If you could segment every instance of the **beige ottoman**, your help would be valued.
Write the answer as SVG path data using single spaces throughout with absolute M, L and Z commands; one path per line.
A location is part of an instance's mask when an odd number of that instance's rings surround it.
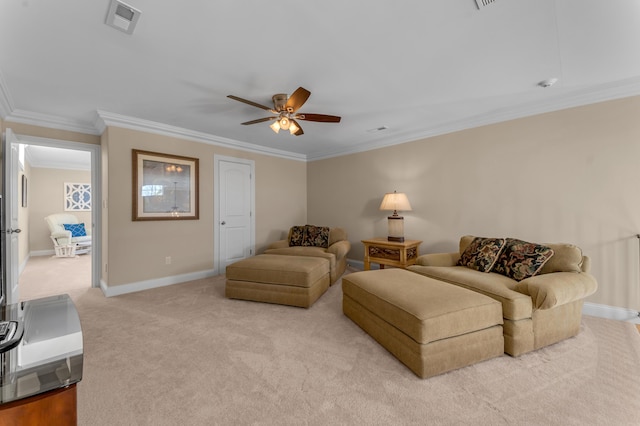
M 233 263 L 226 268 L 226 282 L 225 293 L 226 297 L 231 298 L 287 305 L 309 308 L 328 288 L 330 283 L 330 265 L 327 259 L 314 257 L 262 254 Z
M 501 304 L 496 300 L 478 293 L 401 269 L 387 269 L 352 273 L 342 278 L 343 300 L 343 312 L 384 347 L 422 379 L 501 355 L 504 351 L 504 345 L 502 325 L 503 320 Z

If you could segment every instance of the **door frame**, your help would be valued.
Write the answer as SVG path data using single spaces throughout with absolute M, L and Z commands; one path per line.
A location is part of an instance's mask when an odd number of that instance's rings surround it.
M 249 165 L 251 177 L 250 182 L 250 200 L 251 204 L 250 208 L 252 212 L 250 222 L 250 244 L 251 253 L 255 254 L 255 179 L 255 161 L 247 159 L 214 154 L 213 180 L 214 198 L 213 196 L 214 228 L 214 248 L 214 272 L 217 276 L 225 272 L 220 270 L 220 226 L 220 191 L 218 174 L 220 170 L 220 162 L 232 162 Z
M 101 271 L 102 225 L 102 211 L 101 162 L 101 147 L 100 145 L 32 136 L 27 135 L 15 134 L 19 144 L 35 145 L 74 150 L 87 151 L 91 153 L 91 188 L 92 208 L 91 212 L 92 226 L 91 273 L 91 287 L 100 287 Z
M 19 220 L 19 207 L 18 182 L 20 171 L 18 153 L 18 145 L 16 137 L 11 128 L 5 128 L 2 137 L 2 192 L 4 196 L 2 208 L 4 216 L 1 224 L 3 257 L 2 262 L 2 276 L 0 280 L 3 284 L 1 299 L 2 305 L 16 304 L 19 300 L 19 275 L 20 271 L 19 260 L 19 233 L 21 232 Z

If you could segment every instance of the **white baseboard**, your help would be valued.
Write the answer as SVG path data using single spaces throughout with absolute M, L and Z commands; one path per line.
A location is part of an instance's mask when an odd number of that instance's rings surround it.
M 19 275 L 21 275 L 25 268 L 28 261 L 30 257 L 30 254 L 28 254 L 25 258 L 23 262 L 19 265 Z
M 616 320 L 631 322 L 636 324 L 640 324 L 640 319 L 639 312 L 631 309 L 611 306 L 586 302 L 585 302 L 582 309 L 583 314 L 593 316 Z
M 54 250 L 40 250 L 36 251 L 32 251 L 30 252 L 30 256 L 36 257 L 39 256 L 52 256 L 56 253 L 55 252 Z
M 194 280 L 208 278 L 217 275 L 213 269 L 173 276 L 165 277 L 126 284 L 114 286 L 110 286 L 102 280 L 100 282 L 100 287 L 105 296 L 109 297 L 141 291 L 165 286 L 172 285 Z

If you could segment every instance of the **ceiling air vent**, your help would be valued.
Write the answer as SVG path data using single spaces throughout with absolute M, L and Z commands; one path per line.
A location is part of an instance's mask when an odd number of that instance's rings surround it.
M 475 0 L 477 5 L 478 9 L 482 9 L 494 3 L 495 3 L 496 0 Z
M 381 131 L 387 130 L 390 128 L 384 125 L 379 127 L 371 129 L 368 129 L 367 132 L 372 133 L 380 132 Z
M 118 0 L 111 0 L 105 23 L 110 26 L 128 34 L 132 34 L 141 13 L 140 11 Z

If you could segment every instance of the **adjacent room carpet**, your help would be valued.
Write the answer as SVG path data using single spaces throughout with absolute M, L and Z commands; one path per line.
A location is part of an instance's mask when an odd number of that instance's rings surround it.
M 91 255 L 84 254 L 69 258 L 50 256 L 31 256 L 19 277 L 19 300 L 29 300 L 56 294 L 67 293 L 76 289 L 87 289 L 91 287 Z
M 457 424 L 508 425 L 637 425 L 640 418 L 640 335 L 632 324 L 585 316 L 579 336 L 518 358 L 504 356 L 422 381 L 342 314 L 340 280 L 309 309 L 225 299 L 223 277 L 219 277 L 105 299 L 99 289 L 81 289 L 69 291 L 79 310 L 84 334 L 84 376 L 78 387 L 78 412 L 80 425 L 444 425 Z

